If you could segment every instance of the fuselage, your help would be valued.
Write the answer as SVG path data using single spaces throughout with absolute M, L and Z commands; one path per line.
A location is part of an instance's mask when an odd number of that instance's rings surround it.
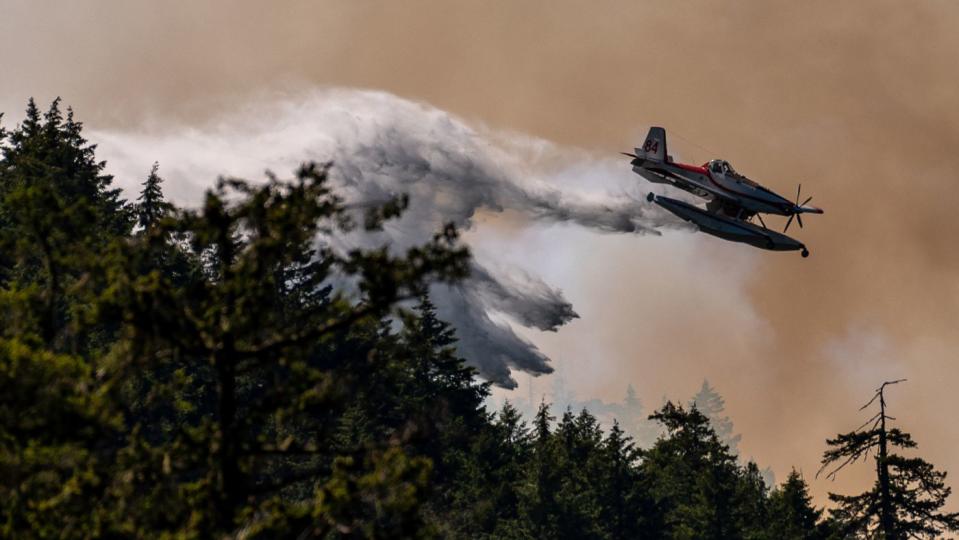
M 737 173 L 725 161 L 715 160 L 700 166 L 664 161 L 660 162 L 636 159 L 633 164 L 633 171 L 652 182 L 670 184 L 711 201 L 715 201 L 727 215 L 735 215 L 741 210 L 744 216 L 761 213 L 789 216 L 797 212 L 795 203 Z

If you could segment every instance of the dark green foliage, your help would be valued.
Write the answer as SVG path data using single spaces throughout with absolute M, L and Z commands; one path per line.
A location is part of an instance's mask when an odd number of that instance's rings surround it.
M 737 442 L 719 396 L 706 384 L 690 410 L 668 403 L 647 419 L 632 387 L 623 406 L 606 407 L 623 421 L 603 430 L 592 413 L 567 408 L 557 421 L 543 402 L 529 425 L 510 403 L 492 414 L 483 407 L 490 390 L 457 354 L 454 329 L 440 319 L 428 293 L 434 282 L 454 283 L 468 273 L 468 254 L 451 226 L 403 254 L 381 249 L 334 250 L 341 235 L 374 231 L 403 212 L 409 201 L 402 195 L 357 217 L 349 213 L 327 182 L 328 165 L 303 165 L 289 181 L 269 176 L 263 184 L 222 178 L 196 209 L 178 209 L 164 200 L 156 163 L 134 205 L 122 201 L 70 112 L 64 120 L 56 100 L 45 115 L 30 101 L 23 124 L 0 132 L 0 521 L 0 536 L 22 538 L 597 538 L 823 538 L 825 529 L 798 474 L 768 494 L 755 464 L 740 465 L 728 445 Z M 931 489 L 940 499 L 916 499 L 910 510 L 931 509 L 949 493 L 942 476 L 922 461 L 891 456 L 885 462 L 898 480 Z M 849 498 L 829 526 L 855 526 L 859 501 Z M 891 445 L 911 446 L 908 436 L 892 429 L 885 434 Z M 639 449 L 628 433 L 654 439 L 648 449 Z M 843 448 L 873 440 L 854 437 L 835 442 Z
M 33 338 L 22 339 L 0 339 L 0 485 L 0 536 L 7 538 L 26 536 L 26 530 L 36 537 L 96 537 L 102 529 L 99 520 L 90 514 L 91 507 L 101 496 L 101 455 L 106 438 L 116 433 L 120 419 L 110 408 L 104 387 L 95 388 L 95 377 L 87 363 L 79 357 L 51 352 Z
M 400 351 L 422 361 L 437 348 L 440 338 L 426 339 L 433 326 L 413 330 L 421 355 L 409 344 L 388 339 L 384 348 L 370 335 L 398 301 L 419 295 L 428 279 L 453 279 L 464 273 L 464 251 L 454 248 L 455 234 L 449 229 L 423 247 L 411 249 L 404 257 L 357 250 L 341 256 L 324 247 L 314 253 L 312 246 L 318 233 L 348 227 L 337 198 L 326 187 L 325 168 L 306 166 L 292 183 L 273 179 L 259 188 L 238 180 L 221 181 L 200 210 L 186 212 L 155 227 L 186 238 L 202 267 L 202 276 L 181 287 L 137 273 L 138 263 L 152 254 L 155 234 L 123 246 L 118 255 L 120 262 L 104 272 L 110 287 L 100 304 L 105 316 L 124 320 L 123 347 L 131 363 L 143 361 L 166 372 L 184 371 L 193 378 L 180 384 L 197 388 L 197 397 L 210 411 L 188 429 L 166 434 L 178 452 L 171 454 L 171 474 L 187 476 L 192 499 L 183 509 L 182 521 L 199 505 L 210 522 L 198 524 L 199 530 L 228 531 L 262 512 L 299 502 L 296 493 L 309 492 L 311 483 L 331 472 L 327 442 L 346 403 L 379 372 L 392 373 Z M 342 448 L 347 456 L 332 467 L 333 480 L 349 484 L 352 473 L 362 485 L 365 467 L 384 465 L 363 457 L 369 448 Z M 355 302 L 342 291 L 319 298 L 299 295 L 302 285 L 324 283 L 335 276 L 355 276 L 359 296 Z M 404 478 L 423 466 L 398 462 L 388 452 L 387 469 Z M 405 422 L 415 422 L 416 405 L 394 417 Z M 431 374 L 413 374 L 412 380 L 428 387 Z M 442 363 L 443 376 L 455 377 L 456 371 Z M 469 384 L 471 377 L 455 360 L 467 374 L 450 384 Z M 326 501 L 339 500 L 334 484 Z M 402 426 L 386 425 L 385 436 Z M 409 443 L 410 435 L 402 434 L 399 441 Z M 410 397 L 410 391 L 391 393 Z M 469 406 L 475 411 L 479 398 Z
M 86 144 L 71 111 L 64 122 L 57 99 L 43 117 L 31 100 L 24 123 L 4 135 L 0 165 L 0 397 L 0 466 L 3 470 L 0 497 L 4 510 L 3 535 L 10 536 L 26 528 L 41 536 L 97 536 L 104 523 L 88 507 L 102 498 L 104 491 L 101 477 L 122 437 L 122 415 L 113 404 L 114 380 L 100 370 L 107 361 L 105 352 L 115 339 L 116 324 L 88 326 L 96 291 L 89 279 L 95 257 L 129 233 L 131 225 L 126 205 L 110 187 L 111 177 L 101 174 L 104 164 L 94 160 L 94 146 Z
M 698 535 L 705 538 L 735 538 L 744 537 L 738 517 L 737 492 L 741 472 L 727 446 L 721 443 L 709 425 L 709 420 L 695 408 L 687 410 L 670 402 L 650 417 L 664 424 L 667 432 L 651 449 L 644 453 L 642 465 L 643 479 L 653 506 L 654 527 L 668 537 L 684 537 Z
M 375 537 L 415 536 L 431 532 L 423 510 L 432 486 L 450 483 L 460 461 L 441 450 L 459 447 L 474 425 L 455 426 L 471 415 L 474 424 L 486 421 L 481 405 L 487 391 L 451 352 L 452 336 L 425 298 L 416 314 L 400 315 L 396 308 L 406 299 L 422 298 L 430 282 L 455 280 L 466 274 L 467 252 L 456 245 L 456 232 L 448 227 L 427 243 L 396 257 L 384 249 L 336 253 L 315 241 L 353 228 L 337 197 L 326 186 L 326 167 L 304 166 L 293 181 L 270 180 L 259 187 L 240 180 L 221 180 L 198 210 L 178 211 L 163 200 L 155 167 L 136 208 L 142 231 L 132 235 L 132 214 L 110 183 L 70 114 L 64 122 L 56 101 L 42 118 L 31 101 L 25 122 L 6 136 L 0 172 L 3 259 L 0 304 L 4 324 L 0 342 L 0 418 L 0 462 L 4 536 L 83 537 L 110 535 L 210 537 L 242 529 L 248 534 L 272 536 L 308 530 L 321 536 L 351 533 Z M 380 416 L 380 393 L 357 399 L 377 377 L 394 401 L 393 412 Z M 447 447 L 416 442 L 429 433 L 451 438 Z M 380 220 L 394 217 L 402 208 L 388 207 L 378 213 Z M 390 319 L 404 322 L 400 335 L 388 331 Z M 336 279 L 354 286 L 334 291 L 327 284 Z
M 910 450 L 917 446 L 908 433 L 887 426 L 887 420 L 895 420 L 886 414 L 885 387 L 902 381 L 885 382 L 863 409 L 876 402 L 880 411 L 858 429 L 826 441 L 831 448 L 824 453 L 821 471 L 838 463 L 828 476 L 833 477 L 846 465 L 868 457 L 872 452 L 876 468 L 876 481 L 870 490 L 858 495 L 848 496 L 829 493 L 829 498 L 838 505 L 832 512 L 832 520 L 843 537 L 896 539 L 919 538 L 939 538 L 944 531 L 959 532 L 959 513 L 941 511 L 952 489 L 945 484 L 946 473 L 934 470 L 933 465 L 918 457 L 909 457 L 896 453 L 895 449 Z
M 808 487 L 801 475 L 797 471 L 792 470 L 784 483 L 770 493 L 768 506 L 769 522 L 769 537 L 793 540 L 810 540 L 827 537 L 824 527 L 819 525 L 822 513 L 813 506 L 811 497 L 808 492 Z
M 163 181 L 158 174 L 159 164 L 155 161 L 147 179 L 144 183 L 135 208 L 137 221 L 140 227 L 147 231 L 158 225 L 162 219 L 170 214 L 173 209 L 173 205 L 166 201 L 163 195 L 161 185 Z
M 64 121 L 57 99 L 42 117 L 31 99 L 24 122 L 6 136 L 0 169 L 0 283 L 16 301 L 11 305 L 12 335 L 35 333 L 58 351 L 77 350 L 99 347 L 107 337 L 101 332 L 83 332 L 67 326 L 77 318 L 69 310 L 83 310 L 75 286 L 86 270 L 85 265 L 113 241 L 128 234 L 132 223 L 127 205 L 119 197 L 119 190 L 110 189 L 112 177 L 102 174 L 104 163 L 95 161 L 94 148 L 81 135 L 81 124 L 75 121 L 71 110 Z
M 645 510 L 643 496 L 638 489 L 639 474 L 637 468 L 637 464 L 640 458 L 640 451 L 634 447 L 631 439 L 620 428 L 615 421 L 601 447 L 600 458 L 603 467 L 599 472 L 601 489 L 599 494 L 600 522 L 606 524 L 609 539 L 623 539 L 640 537 L 642 530 L 641 513 Z

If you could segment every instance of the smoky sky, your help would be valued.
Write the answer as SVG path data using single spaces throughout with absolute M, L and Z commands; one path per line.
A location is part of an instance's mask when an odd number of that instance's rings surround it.
M 535 276 L 534 299 L 557 306 L 542 290 L 559 291 L 578 316 L 551 333 L 526 328 L 517 310 L 503 305 L 518 340 L 533 343 L 557 373 L 532 379 L 535 392 L 549 391 L 549 379 L 563 374 L 581 396 L 619 400 L 630 382 L 647 403 L 692 395 L 707 376 L 725 397 L 728 410 L 743 438 L 740 448 L 783 476 L 794 466 L 803 471 L 822 504 L 824 492 L 863 486 L 855 472 L 835 483 L 811 479 L 828 436 L 863 423 L 856 410 L 882 380 L 908 377 L 891 395 L 892 414 L 917 438 L 923 456 L 954 474 L 959 470 L 959 424 L 955 424 L 959 303 L 959 235 L 957 175 L 959 168 L 959 4 L 948 1 L 788 2 L 482 1 L 335 2 L 267 4 L 255 2 L 92 2 L 60 4 L 5 0 L 0 5 L 0 100 L 6 126 L 16 121 L 29 95 L 45 101 L 60 94 L 97 133 L 170 133 L 168 147 L 132 170 L 117 173 L 132 183 L 158 158 L 167 177 L 189 178 L 195 194 L 211 177 L 178 170 L 176 155 L 205 151 L 186 142 L 220 118 L 241 115 L 246 103 L 281 103 L 323 87 L 364 88 L 395 95 L 462 119 L 462 125 L 509 141 L 495 152 L 529 157 L 536 179 L 517 194 L 532 204 L 474 213 L 467 237 L 487 271 L 527 284 L 521 276 Z M 778 192 L 792 196 L 798 183 L 826 213 L 789 230 L 811 248 L 811 258 L 766 253 L 681 231 L 663 230 L 661 235 L 612 234 L 550 219 L 529 219 L 537 211 L 562 215 L 582 199 L 561 194 L 630 194 L 614 166 L 616 152 L 634 147 L 650 124 L 667 127 L 671 154 L 694 163 L 718 156 Z M 271 138 L 275 155 L 228 153 L 237 169 L 256 172 L 297 159 L 304 147 Z M 492 310 L 497 292 L 476 286 Z M 528 379 L 514 375 L 524 395 Z M 564 213 L 547 203 L 559 196 Z M 275 122 L 249 115 L 249 124 Z
M 304 161 L 331 162 L 330 180 L 348 208 L 365 208 L 405 194 L 410 205 L 399 219 L 388 222 L 380 233 L 358 231 L 341 238 L 331 238 L 339 249 L 386 246 L 396 254 L 423 243 L 449 223 L 468 231 L 477 212 L 497 213 L 509 210 L 528 222 L 569 223 L 597 232 L 659 235 L 659 228 L 680 226 L 677 221 L 626 188 L 634 182 L 630 170 L 617 160 L 579 156 L 575 173 L 583 178 L 603 177 L 606 190 L 619 183 L 618 191 L 604 193 L 602 184 L 576 191 L 551 178 L 568 174 L 562 149 L 539 141 L 473 127 L 443 111 L 382 92 L 329 88 L 248 104 L 234 111 L 184 129 L 91 131 L 90 135 L 131 199 L 137 195 L 136 179 L 147 164 L 159 160 L 169 196 L 187 206 L 199 203 L 202 190 L 217 176 L 263 177 L 263 171 L 289 171 Z M 554 332 L 578 315 L 561 291 L 528 272 L 496 263 L 496 257 L 476 256 L 468 279 L 453 286 L 436 285 L 431 292 L 439 314 L 457 329 L 460 353 L 485 378 L 507 389 L 517 386 L 510 370 L 538 375 L 553 372 L 549 359 L 531 341 L 516 334 L 507 321 L 493 319 L 500 315 L 525 328 Z M 554 154 L 556 165 L 545 166 L 544 154 Z

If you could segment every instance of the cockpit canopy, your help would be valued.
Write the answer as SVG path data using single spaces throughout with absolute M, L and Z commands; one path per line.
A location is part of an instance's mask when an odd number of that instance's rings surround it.
M 727 178 L 734 180 L 740 183 L 756 187 L 762 187 L 736 171 L 732 167 L 726 160 L 713 160 L 707 163 L 708 169 L 713 173 L 722 175 Z
M 708 163 L 708 167 L 712 172 L 722 174 L 724 175 L 739 176 L 739 175 L 726 160 L 713 160 Z

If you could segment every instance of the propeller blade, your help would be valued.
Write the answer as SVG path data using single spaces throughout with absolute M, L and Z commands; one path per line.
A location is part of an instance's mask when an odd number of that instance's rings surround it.
M 788 229 L 796 214 L 793 214 L 792 216 L 791 214 L 784 229 L 784 233 L 788 231 Z
M 797 194 L 796 199 L 797 205 L 799 200 L 801 191 L 801 182 L 797 187 Z
M 811 201 L 813 197 L 811 196 L 810 196 L 800 205 L 799 205 L 800 207 L 804 206 Z
M 765 230 L 767 228 L 760 214 L 757 213 L 756 216 L 759 220 Z
M 801 229 L 802 227 L 803 229 L 803 224 L 801 216 L 802 215 L 797 213 L 796 215 L 798 223 Z

